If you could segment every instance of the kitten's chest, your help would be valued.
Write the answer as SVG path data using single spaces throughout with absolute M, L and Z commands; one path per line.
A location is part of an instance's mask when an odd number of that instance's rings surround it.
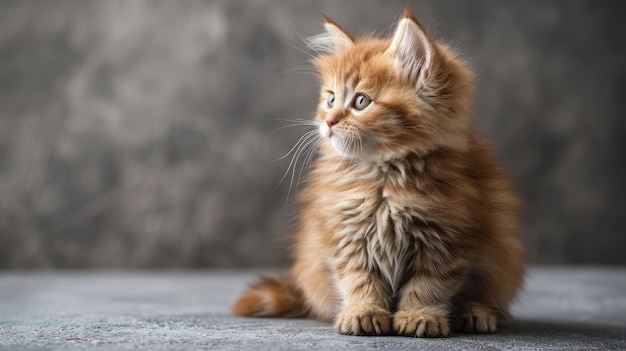
M 416 254 L 420 243 L 416 239 L 419 235 L 419 228 L 415 226 L 415 219 L 412 214 L 411 202 L 416 202 L 408 197 L 397 196 L 396 192 L 404 191 L 380 182 L 367 187 L 355 185 L 352 189 L 348 188 L 341 194 L 336 195 L 337 209 L 328 215 L 337 218 L 338 222 L 336 235 L 339 240 L 339 247 L 345 259 L 352 260 L 357 264 L 368 269 L 379 271 L 393 292 L 397 290 L 409 266 L 414 263 Z

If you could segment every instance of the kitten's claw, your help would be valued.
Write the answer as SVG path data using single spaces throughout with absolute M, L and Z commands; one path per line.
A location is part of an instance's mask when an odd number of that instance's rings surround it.
M 461 324 L 459 330 L 466 333 L 491 333 L 496 332 L 498 316 L 493 310 L 485 306 L 473 304 L 466 307 L 460 317 Z
M 384 335 L 389 334 L 391 327 L 392 314 L 382 308 L 372 305 L 356 305 L 345 308 L 338 316 L 335 327 L 340 334 L 351 335 Z
M 405 336 L 424 337 L 446 337 L 449 333 L 449 326 L 447 317 L 445 312 L 435 309 L 430 308 L 428 309 L 402 310 L 395 313 L 393 320 L 393 328 L 396 334 Z

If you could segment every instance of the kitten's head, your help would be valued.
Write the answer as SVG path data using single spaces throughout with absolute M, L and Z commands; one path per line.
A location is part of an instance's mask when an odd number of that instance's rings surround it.
M 317 52 L 323 53 L 312 61 L 319 72 L 321 87 L 321 95 L 317 113 L 320 133 L 325 141 L 323 148 L 325 154 L 357 159 L 380 160 L 384 161 L 405 157 L 410 153 L 425 155 L 439 148 L 466 149 L 471 126 L 468 116 L 472 95 L 472 75 L 447 47 L 432 40 L 407 8 L 392 37 L 388 39 L 380 39 L 369 37 L 354 37 L 345 32 L 338 24 L 326 18 L 325 33 L 310 39 L 310 46 Z

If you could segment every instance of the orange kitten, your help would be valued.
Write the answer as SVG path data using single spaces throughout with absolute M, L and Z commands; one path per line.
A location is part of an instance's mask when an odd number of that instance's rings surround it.
M 296 237 L 295 264 L 289 276 L 278 278 L 264 278 L 245 293 L 235 304 L 234 313 L 241 316 L 290 317 L 309 316 L 334 323 L 338 333 L 356 335 L 402 335 L 422 337 L 447 336 L 451 328 L 459 331 L 485 333 L 494 331 L 522 286 L 525 254 L 521 243 L 517 216 L 521 205 L 510 182 L 494 162 L 490 147 L 479 136 L 469 117 L 472 97 L 472 75 L 464 63 L 446 46 L 431 39 L 407 8 L 391 39 L 353 38 L 333 21 L 325 20 L 326 33 L 312 39 L 315 49 L 324 53 L 313 60 L 321 80 L 321 97 L 316 116 L 323 144 L 301 197 L 303 208 Z

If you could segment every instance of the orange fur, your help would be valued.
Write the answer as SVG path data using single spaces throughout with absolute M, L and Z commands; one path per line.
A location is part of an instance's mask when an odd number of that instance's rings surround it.
M 467 332 L 493 332 L 523 284 L 525 254 L 520 239 L 518 218 L 520 203 L 503 171 L 494 163 L 490 147 L 480 138 L 470 119 L 473 81 L 471 72 L 445 45 L 433 42 L 407 8 L 391 39 L 353 38 L 332 21 L 326 21 L 326 35 L 314 38 L 313 45 L 324 52 L 313 61 L 320 74 L 321 96 L 317 114 L 322 142 L 320 153 L 300 197 L 303 205 L 294 253 L 295 261 L 291 276 L 285 280 L 264 279 L 245 293 L 234 307 L 235 314 L 253 316 L 309 316 L 334 323 L 341 334 L 446 336 L 451 328 Z
M 233 313 L 242 316 L 269 317 L 302 317 L 306 316 L 301 293 L 292 278 L 286 277 L 281 278 L 261 277 L 256 284 L 251 285 L 245 296 L 242 296 L 233 307 Z

